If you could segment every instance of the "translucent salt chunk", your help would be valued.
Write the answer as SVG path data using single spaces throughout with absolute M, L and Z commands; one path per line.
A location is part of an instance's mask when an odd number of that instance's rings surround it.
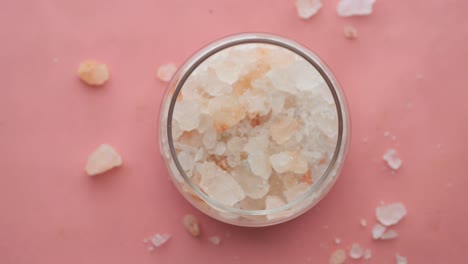
M 80 64 L 77 73 L 79 78 L 85 83 L 89 85 L 97 86 L 102 85 L 109 79 L 109 71 L 107 65 L 93 60 L 86 60 Z
M 155 247 L 159 247 L 166 243 L 171 237 L 171 235 L 169 234 L 156 234 L 150 239 L 153 246 Z
M 206 162 L 197 165 L 197 170 L 201 176 L 200 186 L 205 193 L 212 198 L 223 204 L 227 205 L 232 206 L 240 201 L 246 197 L 240 185 L 228 174 L 223 170 L 218 167 L 212 162 Z
M 303 19 L 307 19 L 311 17 L 317 13 L 320 9 L 322 6 L 322 4 L 320 0 L 296 0 L 296 6 L 297 12 L 299 17 Z
M 200 106 L 198 103 L 191 101 L 185 101 L 185 100 L 176 103 L 173 115 L 174 118 L 178 123 L 180 127 L 183 131 L 190 131 L 195 129 L 199 126 L 200 118 Z
M 270 132 L 273 140 L 277 143 L 282 144 L 288 140 L 299 130 L 300 126 L 299 122 L 295 119 L 287 116 L 280 116 L 274 120 L 270 128 Z
M 283 206 L 287 204 L 285 202 L 281 197 L 278 196 L 270 195 L 266 197 L 265 202 L 265 208 L 266 210 L 278 208 Z M 286 211 L 282 211 L 275 213 L 266 215 L 267 219 L 270 219 L 268 220 L 279 218 L 291 216 L 292 212 L 288 210 Z
M 341 249 L 337 249 L 331 254 L 329 260 L 329 264 L 341 264 L 345 263 L 346 259 L 346 253 L 345 251 Z
M 177 70 L 177 67 L 172 63 L 168 63 L 170 64 L 165 64 L 160 66 L 157 71 L 157 77 L 161 80 L 166 82 L 170 81 Z
M 395 203 L 391 204 L 380 206 L 376 208 L 376 216 L 378 221 L 382 224 L 386 226 L 388 226 L 396 224 L 407 214 L 407 211 L 405 207 L 402 203 Z
M 375 0 L 340 0 L 337 7 L 337 11 L 339 16 L 348 17 L 346 16 L 364 15 L 368 15 L 372 13 L 372 9 L 373 5 L 375 2 Z
M 271 165 L 276 172 L 280 173 L 284 173 L 290 171 L 299 174 L 303 174 L 307 172 L 308 168 L 307 159 L 302 155 L 297 153 L 291 152 L 280 152 L 270 156 L 270 161 Z
M 345 26 L 343 30 L 344 36 L 348 39 L 356 39 L 358 37 L 358 33 L 356 28 L 352 26 L 348 25 L 346 26 Z
M 194 157 L 189 152 L 185 151 L 180 151 L 182 152 L 178 153 L 177 157 L 180 164 L 184 170 L 188 175 L 190 178 L 192 175 L 192 173 L 195 163 Z
M 389 149 L 383 156 L 383 160 L 386 161 L 387 165 L 392 169 L 394 170 L 398 170 L 402 165 L 402 161 L 398 156 L 396 150 L 392 149 Z
M 266 75 L 267 77 L 270 81 L 275 89 L 295 95 L 298 93 L 295 83 L 294 77 L 292 73 L 291 72 L 290 68 L 286 69 L 274 69 L 267 73 Z
M 235 125 L 240 121 L 245 118 L 246 114 L 245 110 L 239 102 L 237 98 L 233 96 L 219 96 L 211 99 L 208 106 L 208 110 L 213 118 L 215 128 L 218 132 L 222 132 Z
M 304 183 L 300 183 L 286 189 L 283 193 L 284 196 L 288 202 L 291 202 L 298 198 L 303 194 L 308 191 L 310 187 L 308 184 Z
M 360 224 L 362 227 L 366 227 L 367 226 L 367 222 L 366 219 L 362 219 L 360 220 Z
M 383 240 L 388 240 L 393 239 L 398 237 L 398 233 L 394 230 L 390 230 L 386 231 L 383 235 L 379 238 Z
M 353 243 L 350 249 L 349 254 L 350 258 L 353 259 L 359 259 L 363 256 L 364 252 L 363 248 L 357 243 Z
M 267 179 L 262 178 L 255 175 L 248 168 L 241 166 L 236 168 L 232 171 L 232 175 L 242 188 L 245 194 L 249 197 L 253 199 L 259 199 L 263 197 L 268 193 L 269 189 L 269 184 Z
M 210 238 L 209 236 L 209 240 L 212 244 L 216 245 L 219 245 L 221 242 L 221 238 L 218 236 L 211 236 Z
M 339 238 L 335 238 L 334 241 L 336 245 L 342 244 L 341 243 L 341 239 Z
M 375 239 L 380 239 L 386 230 L 386 227 L 382 225 L 378 224 L 375 224 L 372 230 L 372 238 Z
M 365 260 L 369 260 L 372 256 L 372 251 L 370 249 L 366 249 L 364 252 L 363 257 Z
M 396 260 L 396 264 L 408 264 L 408 261 L 406 257 L 402 256 L 397 253 L 395 256 Z
M 215 147 L 216 145 L 217 137 L 217 133 L 215 129 L 213 127 L 212 129 L 208 129 L 204 134 L 202 140 L 202 142 L 206 149 L 211 149 Z
M 200 232 L 200 227 L 198 219 L 194 216 L 189 214 L 183 217 L 183 224 L 185 228 L 192 236 L 197 237 L 200 235 L 201 231 Z
M 244 108 L 246 109 L 250 116 L 254 116 L 258 114 L 258 115 L 263 116 L 269 113 L 271 109 L 271 97 L 267 93 L 262 90 L 256 89 L 251 89 L 246 92 L 239 97 L 239 101 Z
M 122 158 L 115 149 L 111 146 L 107 144 L 101 144 L 88 158 L 87 163 L 85 169 L 86 173 L 90 176 L 93 176 L 107 171 L 115 167 L 118 167 L 122 165 Z

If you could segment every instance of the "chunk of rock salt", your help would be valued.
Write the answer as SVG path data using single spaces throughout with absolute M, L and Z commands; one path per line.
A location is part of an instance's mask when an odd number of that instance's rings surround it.
M 209 236 L 209 240 L 212 244 L 216 245 L 219 245 L 221 242 L 221 238 L 218 236 L 211 236 L 210 238 Z
M 346 259 L 346 254 L 344 250 L 342 249 L 337 249 L 331 254 L 329 260 L 329 264 L 341 264 L 345 263 Z
M 156 234 L 150 238 L 152 245 L 157 248 L 158 247 L 159 247 L 166 243 L 171 237 L 171 235 L 169 234 Z
M 296 7 L 299 18 L 306 19 L 310 18 L 318 12 L 322 6 L 322 4 L 320 0 L 296 0 Z
M 288 152 L 282 152 L 274 154 L 270 156 L 270 162 L 274 170 L 279 173 L 292 172 L 299 174 L 303 174 L 307 172 L 308 168 L 308 164 L 307 160 L 304 156 L 299 153 L 297 153 L 286 151 Z
M 201 232 L 199 222 L 197 218 L 194 216 L 189 214 L 183 217 L 183 224 L 185 228 L 192 236 L 197 237 L 199 236 Z
M 285 116 L 281 116 L 276 119 L 273 122 L 270 128 L 270 131 L 272 138 L 276 143 L 281 144 L 285 143 L 288 140 L 298 131 L 300 126 L 298 121 L 296 119 L 289 117 Z
M 85 83 L 89 85 L 96 86 L 103 85 L 109 78 L 109 71 L 107 65 L 93 60 L 86 60 L 80 64 L 77 73 L 79 78 Z
M 378 221 L 382 224 L 386 226 L 397 224 L 407 213 L 406 207 L 401 203 L 395 203 L 386 205 L 376 207 L 376 216 Z
M 362 219 L 360 220 L 360 224 L 362 227 L 366 227 L 367 226 L 367 222 L 366 219 Z
M 337 7 L 337 11 L 339 16 L 348 17 L 348 16 L 363 15 L 368 15 L 372 13 L 372 9 L 373 5 L 375 2 L 375 0 L 340 0 Z
M 387 231 L 383 234 L 382 235 L 380 238 L 382 240 L 388 240 L 393 239 L 398 237 L 398 233 L 394 230 L 389 230 Z
M 343 30 L 344 36 L 348 39 L 356 39 L 358 37 L 358 33 L 356 28 L 352 26 L 348 25 L 343 28 Z
M 265 208 L 266 210 L 278 208 L 283 206 L 287 204 L 285 202 L 281 197 L 273 195 L 270 195 L 266 197 L 265 202 Z M 274 213 L 266 215 L 267 219 L 273 219 L 285 217 L 291 215 L 291 211 L 287 210 L 288 211 L 281 211 L 277 213 Z
M 366 260 L 370 259 L 372 256 L 372 251 L 370 249 L 366 249 L 364 252 L 363 258 Z
M 177 67 L 172 63 L 168 63 L 170 64 L 165 64 L 160 66 L 157 71 L 157 77 L 161 80 L 166 82 L 170 81 L 177 70 Z
M 349 257 L 352 259 L 359 259 L 363 256 L 364 252 L 361 246 L 357 243 L 353 243 L 349 251 Z
M 118 167 L 122 165 L 122 158 L 115 149 L 111 146 L 107 144 L 101 144 L 88 158 L 87 163 L 85 169 L 86 173 L 90 176 L 92 176 L 103 173 L 115 167 Z
M 395 256 L 396 262 L 396 264 L 408 264 L 408 261 L 406 257 L 402 256 L 397 253 Z
M 386 230 L 386 227 L 382 225 L 378 224 L 375 224 L 372 230 L 372 238 L 375 239 L 380 239 Z
M 199 126 L 201 113 L 200 106 L 198 103 L 191 101 L 186 101 L 184 100 L 177 103 L 174 110 L 173 116 L 179 125 L 180 129 L 186 131 L 190 131 L 195 129 Z
M 383 159 L 391 169 L 396 170 L 398 170 L 402 165 L 402 161 L 398 156 L 396 150 L 392 149 L 390 149 L 383 155 Z

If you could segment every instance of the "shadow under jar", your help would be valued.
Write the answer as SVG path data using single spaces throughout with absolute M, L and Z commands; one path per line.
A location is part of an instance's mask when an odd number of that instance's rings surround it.
M 160 114 L 160 145 L 163 158 L 175 185 L 184 197 L 194 206 L 209 216 L 224 222 L 241 226 L 267 226 L 285 222 L 298 216 L 310 209 L 324 197 L 338 177 L 347 152 L 349 136 L 349 119 L 345 99 L 337 81 L 323 62 L 311 51 L 293 41 L 277 36 L 253 33 L 230 36 L 212 43 L 191 57 L 177 72 L 170 83 L 163 98 Z

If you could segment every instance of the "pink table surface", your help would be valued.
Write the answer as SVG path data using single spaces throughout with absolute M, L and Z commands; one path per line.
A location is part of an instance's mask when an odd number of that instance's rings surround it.
M 453 0 L 437 1 L 419 0 L 377 1 L 372 16 L 355 18 L 339 18 L 335 11 L 337 0 L 325 1 L 318 15 L 307 21 L 298 19 L 292 0 L 166 1 L 137 0 L 133 1 L 52 0 L 12 1 L 3 2 L 0 12 L 0 70 L 1 74 L 0 109 L 0 263 L 69 263 L 327 263 L 330 253 L 339 248 L 349 248 L 354 241 L 373 250 L 373 258 L 368 261 L 348 261 L 348 263 L 393 263 L 396 252 L 408 257 L 410 263 L 467 263 L 468 232 L 467 226 L 468 100 L 468 2 Z M 269 228 L 244 228 L 227 225 L 204 216 L 189 205 L 171 185 L 158 150 L 157 119 L 165 84 L 155 78 L 156 69 L 161 64 L 172 61 L 180 64 L 200 47 L 221 36 L 248 31 L 261 31 L 282 35 L 296 40 L 312 49 L 328 63 L 342 84 L 348 98 L 352 121 L 352 138 L 349 155 L 340 179 L 326 198 L 306 214 L 290 222 Z M 393 241 L 371 241 L 370 230 L 375 221 L 374 210 L 381 200 L 388 202 L 403 201 L 410 212 L 395 228 L 401 236 Z M 111 143 L 122 153 L 125 163 L 123 167 L 96 178 L 88 178 L 83 171 L 88 154 L 103 142 Z M 88 88 L 74 76 L 79 61 L 94 57 L 109 64 L 112 76 L 110 82 L 101 89 Z M 191 238 L 182 227 L 181 220 L 186 213 L 198 215 L 203 227 L 202 239 Z M 147 251 L 141 239 L 156 232 L 174 234 L 171 241 L 153 253 Z M 390 147 L 396 148 L 404 161 L 403 167 L 393 175 L 380 157 Z M 352 41 L 343 38 L 342 28 L 349 23 L 359 29 L 359 39 Z M 222 245 L 214 246 L 206 238 L 217 234 L 223 238 Z M 358 223 L 361 218 L 367 219 L 369 226 L 363 229 Z M 385 130 L 396 136 L 396 142 L 383 135 Z M 332 242 L 338 236 L 344 241 L 338 246 Z

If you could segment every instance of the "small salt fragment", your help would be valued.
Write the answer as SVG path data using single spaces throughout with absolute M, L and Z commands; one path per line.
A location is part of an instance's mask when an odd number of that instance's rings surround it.
M 352 259 L 360 259 L 363 255 L 364 253 L 362 247 L 357 243 L 353 243 L 349 251 L 349 257 Z
M 372 251 L 370 249 L 366 249 L 364 252 L 363 258 L 366 260 L 369 260 L 372 256 Z
M 397 253 L 395 256 L 396 260 L 396 264 L 408 264 L 408 261 L 406 257 L 402 256 Z
M 369 15 L 372 13 L 372 9 L 373 5 L 375 2 L 375 0 L 340 0 L 337 7 L 337 11 L 339 16 L 348 17 L 348 16 L 365 15 Z
M 103 85 L 109 78 L 109 71 L 107 65 L 93 60 L 86 60 L 80 64 L 77 73 L 79 78 L 85 83 L 92 86 L 96 86 Z
M 171 237 L 171 235 L 169 234 L 156 234 L 152 237 L 151 238 L 151 242 L 154 247 L 159 247 L 166 243 Z
M 212 244 L 216 245 L 219 245 L 221 242 L 221 238 L 218 236 L 211 236 L 210 238 L 209 236 L 209 240 Z
M 402 165 L 402 161 L 398 156 L 396 150 L 392 149 L 390 149 L 383 155 L 383 159 L 391 169 L 396 170 L 398 170 Z
M 339 238 L 335 238 L 334 241 L 335 244 L 337 245 L 341 244 L 341 239 Z
M 85 169 L 86 173 L 90 176 L 92 176 L 103 173 L 115 167 L 118 167 L 122 165 L 122 158 L 113 147 L 107 144 L 101 144 L 88 158 L 87 163 Z
M 397 224 L 407 213 L 406 207 L 401 203 L 395 203 L 391 204 L 380 206 L 376 208 L 376 216 L 378 221 L 382 224 L 386 226 Z
M 170 81 L 177 70 L 177 67 L 172 63 L 168 63 L 170 64 L 165 64 L 159 67 L 157 71 L 157 77 L 161 80 L 165 82 L 166 82 Z
M 200 235 L 200 227 L 198 219 L 194 216 L 189 214 L 183 217 L 183 224 L 185 228 L 192 236 L 197 237 Z
M 366 227 L 367 226 L 367 222 L 366 219 L 362 219 L 360 220 L 360 224 L 362 227 Z
M 378 224 L 375 224 L 372 230 L 372 238 L 375 239 L 380 239 L 386 230 L 386 227 L 382 225 Z
M 318 12 L 322 6 L 322 4 L 320 0 L 296 0 L 296 7 L 299 18 L 306 19 L 310 18 Z
M 398 233 L 394 230 L 389 230 L 387 231 L 383 234 L 382 235 L 380 238 L 382 240 L 389 240 L 394 239 L 398 237 Z
M 385 138 L 386 137 L 390 136 L 390 132 L 389 131 L 385 131 L 384 134 Z
M 201 109 L 200 105 L 196 102 L 184 100 L 176 103 L 174 111 L 173 116 L 177 122 L 180 128 L 184 131 L 190 131 L 196 129 L 200 123 Z
M 342 249 L 337 249 L 331 254 L 329 260 L 329 264 L 341 264 L 345 263 L 346 259 L 346 252 Z
M 343 31 L 345 38 L 350 39 L 356 39 L 358 37 L 358 33 L 356 28 L 352 26 L 348 25 L 344 27 Z

